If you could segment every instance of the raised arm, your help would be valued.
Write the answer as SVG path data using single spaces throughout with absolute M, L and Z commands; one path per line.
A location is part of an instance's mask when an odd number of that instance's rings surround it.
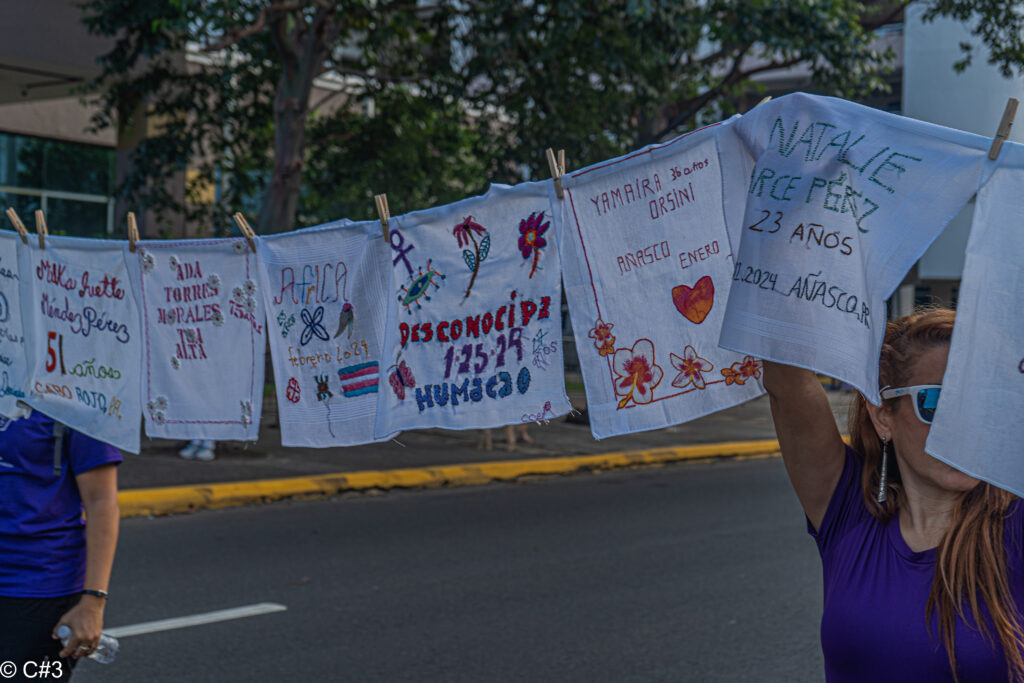
M 815 529 L 819 528 L 834 490 L 842 473 L 845 448 L 824 390 L 814 373 L 808 370 L 766 361 L 764 365 L 764 386 L 769 395 L 772 415 L 784 462 L 792 484 L 808 518 Z

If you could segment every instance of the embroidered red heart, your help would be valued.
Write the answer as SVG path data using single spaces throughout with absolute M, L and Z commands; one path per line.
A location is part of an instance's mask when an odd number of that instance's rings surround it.
M 680 285 L 672 288 L 672 297 L 675 307 L 682 315 L 695 324 L 701 324 L 710 312 L 714 301 L 714 285 L 710 276 L 705 275 L 698 280 L 692 288 L 686 285 Z

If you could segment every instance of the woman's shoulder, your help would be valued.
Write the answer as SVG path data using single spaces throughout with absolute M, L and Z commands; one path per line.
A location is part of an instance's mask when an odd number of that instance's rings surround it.
M 845 451 L 845 460 L 842 473 L 833 493 L 824 517 L 816 532 L 809 524 L 808 530 L 818 543 L 820 552 L 824 553 L 836 544 L 851 530 L 865 521 L 873 518 L 865 503 L 861 485 L 861 474 L 863 467 L 863 457 L 848 444 Z

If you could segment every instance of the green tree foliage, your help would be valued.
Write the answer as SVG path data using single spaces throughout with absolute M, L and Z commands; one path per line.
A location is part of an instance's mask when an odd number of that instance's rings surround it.
M 469 116 L 462 105 L 423 97 L 406 87 L 397 87 L 381 93 L 374 103 L 374 113 L 341 111 L 334 115 L 314 118 L 310 126 L 308 162 L 298 218 L 300 224 L 309 225 L 340 216 L 364 217 L 374 209 L 373 194 L 389 191 L 389 208 L 394 215 L 457 200 L 486 187 L 486 165 L 477 151 L 482 147 L 480 136 L 466 124 Z
M 899 16 L 900 6 L 870 6 L 859 2 L 804 0 L 709 0 L 701 3 L 664 0 L 601 2 L 566 0 L 549 3 L 481 3 L 464 38 L 468 46 L 469 98 L 491 111 L 502 111 L 512 120 L 511 133 L 493 156 L 497 177 L 515 181 L 517 170 L 525 167 L 543 173 L 542 149 L 550 145 L 567 149 L 575 163 L 591 163 L 663 139 L 683 130 L 732 115 L 749 99 L 752 77 L 798 66 L 810 72 L 816 87 L 829 94 L 851 97 L 885 87 L 880 75 L 890 54 L 879 54 L 873 43 L 873 29 Z
M 225 216 L 237 210 L 259 210 L 258 232 L 271 232 L 345 216 L 362 219 L 373 214 L 372 193 L 387 192 L 394 213 L 450 201 L 483 189 L 490 180 L 510 182 L 548 176 L 543 148 L 566 148 L 573 166 L 596 162 L 751 106 L 751 77 L 798 66 L 812 73 L 819 91 L 850 97 L 881 86 L 886 57 L 872 46 L 872 28 L 895 16 L 900 8 L 840 0 L 578 0 L 502 2 L 491 0 L 442 0 L 435 4 L 405 0 L 167 0 L 155 4 L 124 0 L 87 0 L 83 5 L 86 24 L 94 33 L 117 38 L 93 87 L 103 105 L 96 126 L 120 126 L 124 138 L 144 111 L 148 132 L 135 151 L 131 172 L 121 174 L 121 192 L 136 204 L 162 210 L 184 208 L 165 182 L 188 169 L 191 196 L 213 185 L 220 191 L 216 204 L 186 203 L 187 219 L 227 227 Z M 330 78 L 337 91 L 322 99 L 310 96 L 315 78 Z
M 1016 70 L 1017 75 L 1024 75 L 1024 6 L 1016 0 L 933 0 L 923 16 L 925 22 L 940 17 L 952 18 L 969 26 L 972 34 L 980 39 L 989 51 L 987 62 L 998 67 L 1004 77 L 1011 78 Z M 964 54 L 963 58 L 952 66 L 961 73 L 973 61 L 973 46 L 968 43 L 961 43 L 960 47 Z

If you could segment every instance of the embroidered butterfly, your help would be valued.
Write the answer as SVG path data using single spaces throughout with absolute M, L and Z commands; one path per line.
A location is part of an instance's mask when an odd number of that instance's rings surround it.
M 391 373 L 389 377 L 389 382 L 399 400 L 404 400 L 405 396 L 405 389 L 415 387 L 415 380 L 411 371 L 403 359 L 395 368 Z
M 305 346 L 315 336 L 324 341 L 329 341 L 330 338 L 322 323 L 324 315 L 324 306 L 318 306 L 311 315 L 308 309 L 303 309 L 300 314 L 300 318 L 306 327 L 303 330 L 300 337 L 300 345 Z

